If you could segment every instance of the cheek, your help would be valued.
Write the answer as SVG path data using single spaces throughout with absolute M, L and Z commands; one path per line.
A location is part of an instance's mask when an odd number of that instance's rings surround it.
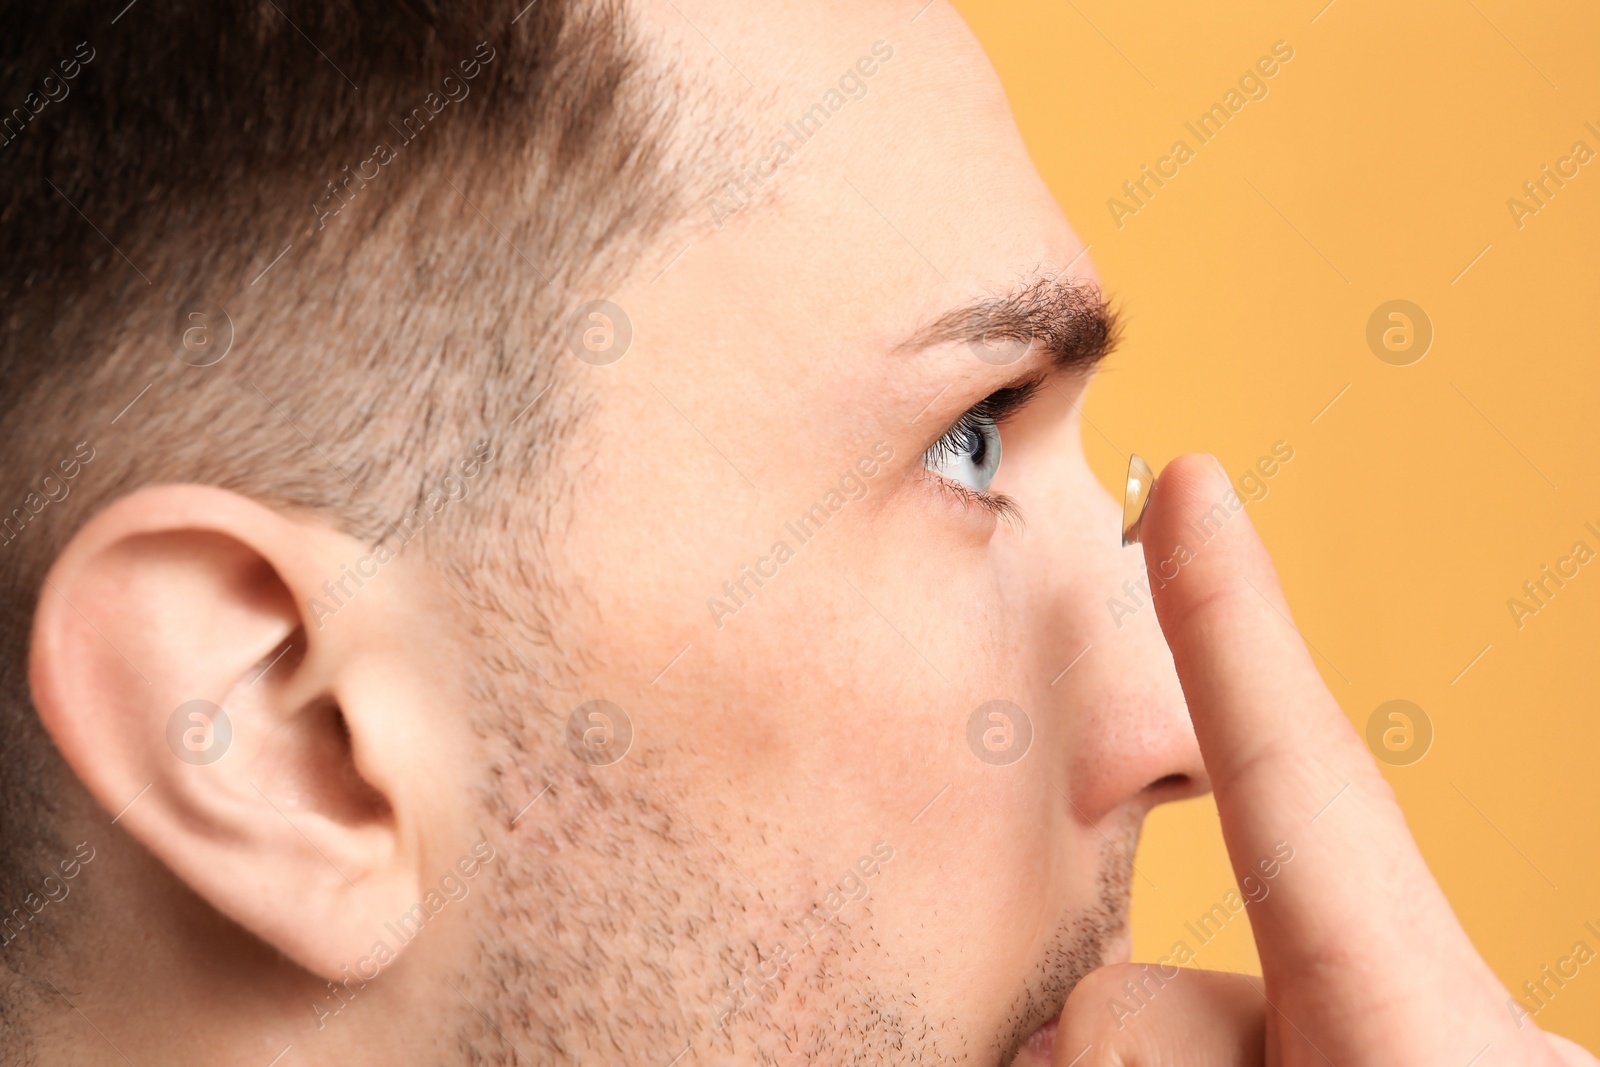
M 988 639 L 974 643 L 968 631 L 972 610 L 959 590 L 946 581 L 933 596 L 913 552 L 891 554 L 898 568 L 864 559 L 865 532 L 841 531 L 801 547 L 721 628 L 697 643 L 651 697 L 654 707 L 670 700 L 668 721 L 700 754 L 719 763 L 719 778 L 734 777 L 753 793 L 788 787 L 798 779 L 834 783 L 820 804 L 875 809 L 903 801 L 895 776 L 922 766 L 944 744 L 947 725 L 959 714 L 947 678 L 970 678 L 994 660 L 999 647 Z

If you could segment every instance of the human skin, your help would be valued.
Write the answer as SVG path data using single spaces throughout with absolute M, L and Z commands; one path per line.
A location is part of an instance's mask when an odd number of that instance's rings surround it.
M 513 556 L 542 532 L 539 583 L 497 588 L 504 626 L 464 603 L 447 571 L 480 557 L 407 553 L 322 626 L 307 607 L 330 574 L 370 549 L 318 520 L 203 486 L 163 486 L 123 498 L 93 519 L 62 555 L 40 600 L 32 665 L 36 703 L 64 755 L 104 811 L 72 828 L 107 842 L 94 873 L 112 888 L 84 904 L 97 932 L 38 1030 L 75 1062 L 154 1061 L 178 1048 L 197 1062 L 265 1064 L 287 1044 L 299 1062 L 558 1062 L 633 1064 L 1051 1062 L 1050 1024 L 1082 976 L 1127 959 L 1127 870 L 1144 814 L 1210 787 L 1159 610 L 1114 623 L 1104 601 L 1146 574 L 1143 553 L 1119 546 L 1120 510 L 1084 463 L 1078 415 L 1088 368 L 1060 370 L 1037 348 L 1011 363 L 988 362 L 957 340 L 914 351 L 901 343 L 952 309 L 1035 282 L 1094 286 L 1093 265 L 1028 159 L 994 72 L 955 11 L 938 3 L 763 6 L 646 4 L 639 15 L 658 46 L 736 106 L 751 160 L 881 40 L 894 54 L 755 199 L 717 227 L 709 210 L 657 245 L 603 294 L 629 316 L 634 341 L 619 362 L 567 368 L 587 413 L 562 446 L 563 489 L 542 526 L 488 528 L 485 545 Z M 991 489 L 1015 500 L 1018 515 L 1002 518 L 926 471 L 922 455 L 966 410 L 997 390 L 1040 375 L 1045 385 L 1002 429 L 1003 461 Z M 1285 1014 L 1337 1036 L 1348 1018 L 1318 1008 L 1372 975 L 1317 965 L 1303 932 L 1329 900 L 1291 888 L 1319 866 L 1298 861 L 1275 885 L 1273 903 L 1304 900 L 1306 911 L 1261 926 L 1268 981 L 1289 981 Z M 496 856 L 419 937 L 330 1017 L 324 980 L 334 980 L 482 839 Z M 1213 996 L 1159 1001 L 1177 1046 L 1201 1032 L 1228 1056 L 1268 1017 L 1235 983 Z M 235 750 L 207 769 L 175 762 L 164 738 L 172 708 L 207 693 L 235 714 Z M 565 748 L 567 713 L 595 698 L 624 708 L 634 739 L 619 761 L 591 768 Z M 986 763 L 967 743 L 969 717 L 997 698 L 1024 708 L 1034 736 L 1015 763 Z M 1232 678 L 1281 660 L 1292 665 L 1275 694 L 1320 692 L 1291 641 L 1245 632 L 1265 657 L 1219 664 Z M 869 456 L 876 469 L 803 545 L 786 530 Z M 1356 1063 L 1383 1045 L 1434 1050 L 1445 1030 L 1363 1028 L 1340 1047 Z M 1424 871 L 1407 875 L 1422 908 L 1458 960 L 1477 960 Z M 783 539 L 793 553 L 730 613 L 708 603 Z M 1091 995 L 1112 971 L 1081 985 L 1064 1034 L 1112 1050 Z M 1189 698 L 1208 708 L 1261 699 L 1206 675 Z M 1273 831 L 1239 816 L 1228 844 L 1245 867 Z M 518 710 L 510 738 L 478 729 L 488 696 Z M 1239 733 L 1205 736 L 1212 763 L 1232 769 Z M 1405 850 L 1392 813 L 1351 803 L 1346 818 L 1368 817 Z M 483 685 L 479 659 L 508 660 L 519 679 Z M 1478 1007 L 1494 1000 L 1481 960 L 1464 990 Z M 305 646 L 258 680 L 257 670 L 302 629 Z M 1234 555 L 1220 549 L 1185 570 L 1211 579 Z M 317 710 L 323 694 L 337 696 L 349 741 Z M 1546 1050 L 1531 1025 L 1515 1037 L 1530 1063 Z M 548 619 L 549 640 L 530 643 L 516 621 Z M 1230 792 L 1224 817 L 1266 801 Z M 1185 634 L 1197 662 L 1216 648 Z M 1173 488 L 1153 516 L 1189 499 Z

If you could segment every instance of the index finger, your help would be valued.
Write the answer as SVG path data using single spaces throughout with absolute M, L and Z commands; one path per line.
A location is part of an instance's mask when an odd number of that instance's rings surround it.
M 1326 685 L 1293 621 L 1272 563 L 1229 480 L 1214 458 L 1188 455 L 1172 462 L 1156 482 L 1141 532 L 1158 617 L 1171 649 L 1218 806 L 1234 870 L 1249 897 L 1252 883 L 1263 891 L 1250 911 L 1265 972 L 1322 965 L 1356 955 L 1377 973 L 1405 969 L 1415 981 L 1420 960 L 1486 974 L 1418 852 L 1389 787 Z

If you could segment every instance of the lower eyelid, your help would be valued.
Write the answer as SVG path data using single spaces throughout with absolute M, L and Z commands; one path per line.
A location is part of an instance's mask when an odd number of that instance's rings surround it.
M 971 488 L 930 469 L 923 468 L 924 473 L 932 482 L 931 488 L 935 491 L 949 495 L 958 504 L 966 509 L 981 510 L 998 519 L 1002 519 L 1020 525 L 1022 516 L 1013 498 L 1005 495 L 978 491 Z

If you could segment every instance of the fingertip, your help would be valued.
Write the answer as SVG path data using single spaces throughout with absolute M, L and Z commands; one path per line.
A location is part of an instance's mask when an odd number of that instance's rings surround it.
M 1180 500 L 1189 495 L 1202 499 L 1211 499 L 1231 488 L 1231 483 L 1219 460 L 1211 453 L 1189 453 L 1174 458 L 1159 474 L 1156 487 L 1171 499 Z
M 1174 458 L 1160 473 L 1152 490 L 1142 529 L 1147 563 L 1153 570 L 1160 561 L 1171 556 L 1179 545 L 1196 539 L 1196 533 L 1212 533 L 1211 525 L 1201 526 L 1208 515 L 1219 518 L 1218 505 L 1231 516 L 1242 504 L 1220 462 L 1209 453 L 1191 453 Z
M 1157 610 L 1165 625 L 1182 622 L 1191 610 L 1211 598 L 1215 593 L 1238 584 L 1241 577 L 1269 598 L 1276 595 L 1274 572 L 1246 511 L 1245 505 L 1219 461 L 1208 453 L 1180 455 L 1163 469 L 1154 486 L 1141 531 L 1147 567 L 1156 590 Z M 1175 636 L 1169 627 L 1169 642 Z

